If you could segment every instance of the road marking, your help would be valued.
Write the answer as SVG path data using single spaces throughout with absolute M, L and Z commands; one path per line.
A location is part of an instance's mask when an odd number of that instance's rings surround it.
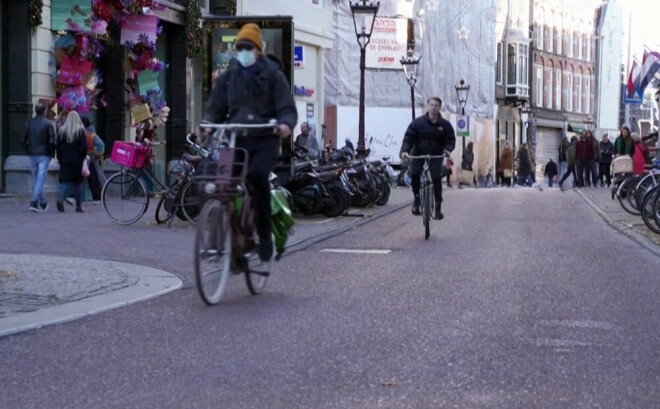
M 355 249 L 333 248 L 327 248 L 320 250 L 320 252 L 335 253 L 343 253 L 366 254 L 387 254 L 391 252 L 391 250 L 385 249 Z

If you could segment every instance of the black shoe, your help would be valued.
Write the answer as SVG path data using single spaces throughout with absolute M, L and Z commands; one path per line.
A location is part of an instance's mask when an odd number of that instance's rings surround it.
M 40 210 L 41 211 L 46 211 L 48 208 L 48 203 L 47 201 L 43 201 L 45 202 L 39 204 Z
M 58 212 L 64 212 L 64 205 L 62 200 L 57 200 L 56 205 Z
M 37 201 L 31 201 L 30 203 L 29 210 L 33 212 L 40 212 L 41 210 L 39 206 Z
M 83 210 L 81 206 L 76 206 L 75 211 L 77 213 L 85 213 L 85 211 Z
M 444 216 L 441 211 L 441 207 L 440 206 L 436 206 L 434 214 L 434 219 L 437 220 L 441 220 L 445 217 Z
M 259 249 L 259 256 L 261 260 L 265 262 L 270 261 L 273 255 L 273 245 L 272 241 L 269 236 L 267 239 L 260 238 Z
M 420 208 L 420 200 L 418 196 L 415 196 L 414 198 L 414 202 L 412 208 L 412 214 L 415 215 L 421 215 Z

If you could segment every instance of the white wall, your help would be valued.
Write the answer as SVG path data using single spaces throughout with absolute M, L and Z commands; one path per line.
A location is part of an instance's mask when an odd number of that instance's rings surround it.
M 55 34 L 50 30 L 51 22 L 51 0 L 45 0 L 42 15 L 43 24 L 38 27 L 32 37 L 31 49 L 32 69 L 32 90 L 33 103 L 37 103 L 40 98 L 55 98 L 55 82 L 52 78 L 48 62 L 52 57 L 51 52 L 55 43 Z
M 610 0 L 601 33 L 602 37 L 599 66 L 599 88 L 597 92 L 597 126 L 599 135 L 609 131 L 611 139 L 617 135 L 611 133 L 619 129 L 619 113 L 621 97 L 620 92 L 620 65 L 622 49 L 622 34 L 623 28 L 621 7 L 616 0 Z

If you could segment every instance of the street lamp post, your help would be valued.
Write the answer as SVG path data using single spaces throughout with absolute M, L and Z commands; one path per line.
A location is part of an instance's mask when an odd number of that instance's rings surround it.
M 522 128 L 521 143 L 527 143 L 527 131 L 529 122 L 533 113 L 531 108 L 526 102 L 522 107 L 520 113 L 522 124 Z
M 402 57 L 400 60 L 401 65 L 403 66 L 404 74 L 410 87 L 411 95 L 412 119 L 413 121 L 415 118 L 415 98 L 414 87 L 417 81 L 418 69 L 419 63 L 421 59 L 421 55 L 416 55 L 412 49 L 409 49 L 407 53 L 407 57 Z
M 595 122 L 594 121 L 591 116 L 589 116 L 584 120 L 585 130 L 592 132 L 593 132 L 593 126 Z
M 362 0 L 358 1 L 351 1 L 350 5 L 357 41 L 360 47 L 360 83 L 359 106 L 358 146 L 356 150 L 358 157 L 366 157 L 365 140 L 365 125 L 364 121 L 365 99 L 365 91 L 364 87 L 365 79 L 365 70 L 366 66 L 365 61 L 366 48 L 369 43 L 380 1 L 373 1 Z
M 458 97 L 461 108 L 461 115 L 464 116 L 465 114 L 465 108 L 468 99 L 470 87 L 462 78 L 457 86 L 455 84 L 455 89 Z M 466 145 L 464 136 L 462 139 L 462 148 L 464 152 Z

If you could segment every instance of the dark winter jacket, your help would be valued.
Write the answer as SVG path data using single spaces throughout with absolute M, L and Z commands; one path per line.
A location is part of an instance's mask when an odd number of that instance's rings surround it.
M 225 71 L 217 78 L 208 101 L 208 107 L 204 119 L 213 123 L 240 123 L 257 124 L 266 123 L 271 119 L 276 119 L 279 124 L 286 124 L 293 130 L 297 122 L 297 110 L 288 81 L 277 65 L 267 58 L 260 56 L 255 64 L 244 69 L 240 64 L 235 64 L 229 69 Z M 270 129 L 249 130 L 248 136 L 275 136 Z
M 593 160 L 594 156 L 594 146 L 591 141 L 587 140 L 579 140 L 576 146 L 576 157 L 578 161 L 587 162 Z
M 466 150 L 463 154 L 462 156 L 462 160 L 461 167 L 463 170 L 474 170 L 472 169 L 474 158 L 474 153 Z
M 608 140 L 607 142 L 603 143 L 604 142 L 599 142 L 600 157 L 600 163 L 608 164 L 612 162 L 614 151 L 614 147 L 613 143 Z
M 60 166 L 59 177 L 59 183 L 68 182 L 79 183 L 83 181 L 82 170 L 82 165 L 87 153 L 86 129 L 82 128 L 76 133 L 76 137 L 73 143 L 67 142 L 66 135 L 62 134 L 58 136 L 56 152 L 58 161 Z
M 545 168 L 544 175 L 550 177 L 548 178 L 552 178 L 559 173 L 558 172 L 558 171 L 556 163 L 554 161 L 550 161 L 546 164 Z
M 567 161 L 566 156 L 566 150 L 568 149 L 569 143 L 567 142 L 562 142 L 559 147 L 558 150 L 558 158 L 559 162 L 563 162 Z
M 520 149 L 517 155 L 517 173 L 520 175 L 526 175 L 532 173 L 532 168 L 531 163 L 527 149 Z
M 43 155 L 52 157 L 55 151 L 56 137 L 55 127 L 53 123 L 42 115 L 37 115 L 26 123 L 22 143 L 26 150 L 28 155 L 32 156 Z
M 441 155 L 446 150 L 450 152 L 454 150 L 456 142 L 454 130 L 451 124 L 440 116 L 437 122 L 433 123 L 428 116 L 428 113 L 417 118 L 411 122 L 406 131 L 403 139 L 401 151 L 414 155 Z

